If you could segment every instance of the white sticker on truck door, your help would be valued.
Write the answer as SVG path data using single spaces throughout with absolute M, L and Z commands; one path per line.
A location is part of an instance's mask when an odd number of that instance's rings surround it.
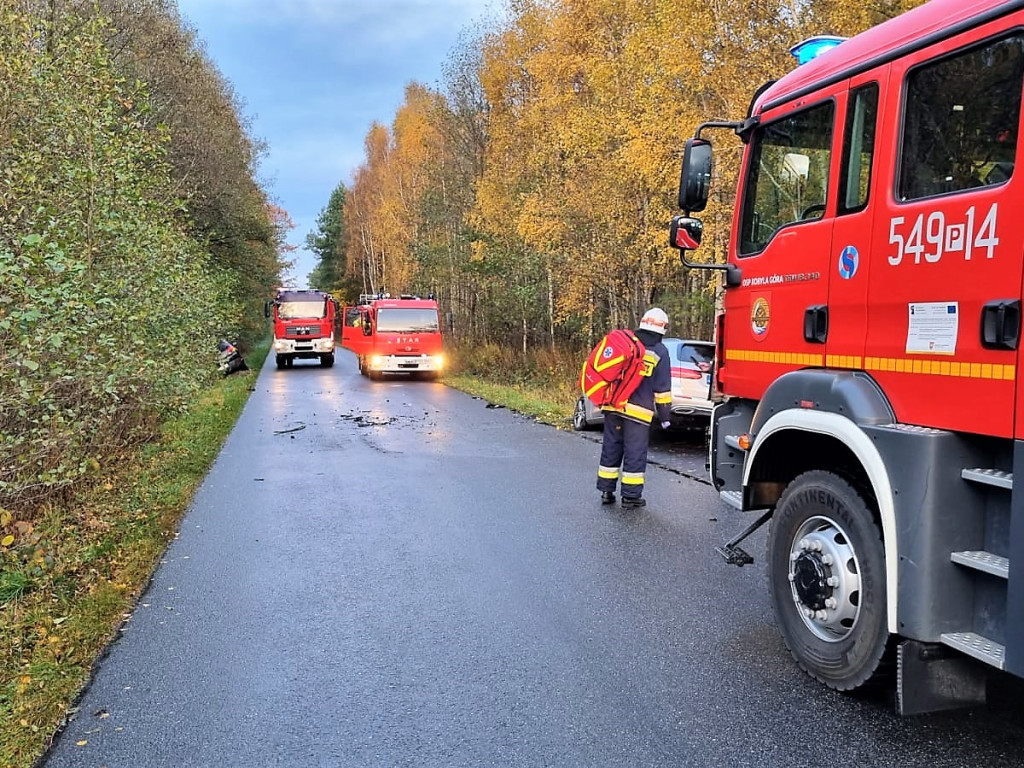
M 953 355 L 956 350 L 959 317 L 958 302 L 928 302 L 908 304 L 909 314 L 908 331 L 906 347 L 906 353 L 915 354 Z

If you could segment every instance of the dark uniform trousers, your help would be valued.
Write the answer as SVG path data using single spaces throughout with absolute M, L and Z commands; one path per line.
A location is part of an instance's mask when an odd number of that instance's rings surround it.
M 621 474 L 622 487 L 621 492 L 622 498 L 639 498 L 643 493 L 644 477 L 647 462 L 650 425 L 627 418 L 616 412 L 605 411 L 603 440 L 597 484 L 597 489 L 602 492 L 614 492 Z

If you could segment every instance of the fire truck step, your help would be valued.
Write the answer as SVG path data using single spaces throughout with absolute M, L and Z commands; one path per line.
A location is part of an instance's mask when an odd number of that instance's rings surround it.
M 1000 644 L 972 632 L 962 632 L 958 633 L 944 633 L 939 637 L 942 643 L 1001 670 L 1004 670 L 1005 658 L 1005 647 Z
M 721 491 L 720 494 L 721 501 L 732 508 L 742 511 L 743 507 L 742 495 L 742 491 Z
M 961 473 L 962 478 L 969 481 L 981 484 L 988 485 L 1009 490 L 1013 489 L 1013 473 L 1000 470 L 977 468 L 964 468 Z
M 951 553 L 952 562 L 1005 579 L 1008 579 L 1009 559 L 984 551 L 974 551 L 964 551 Z

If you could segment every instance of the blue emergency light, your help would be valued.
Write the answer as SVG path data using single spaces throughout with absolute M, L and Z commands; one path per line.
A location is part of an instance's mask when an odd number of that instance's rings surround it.
M 809 38 L 797 44 L 790 49 L 790 53 L 797 58 L 799 65 L 807 63 L 823 53 L 837 46 L 848 38 L 833 36 L 821 35 Z

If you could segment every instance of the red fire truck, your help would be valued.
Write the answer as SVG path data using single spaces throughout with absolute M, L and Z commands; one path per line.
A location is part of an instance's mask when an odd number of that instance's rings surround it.
M 335 357 L 334 352 L 335 340 L 334 329 L 337 312 L 337 303 L 330 294 L 316 290 L 290 290 L 284 289 L 277 292 L 276 297 L 265 304 L 265 315 L 273 319 L 274 336 L 273 347 L 278 368 L 291 367 L 297 358 L 318 359 L 323 367 L 333 367 Z
M 380 378 L 385 373 L 416 374 L 429 379 L 435 379 L 443 369 L 442 339 L 437 302 L 432 298 L 423 299 L 408 294 L 395 299 L 387 295 L 362 295 L 358 305 L 345 307 L 343 312 L 342 345 L 356 353 L 360 373 L 372 379 Z
M 1024 677 L 1024 495 L 1014 492 L 1017 459 L 1024 459 L 1024 395 L 1017 387 L 1024 252 L 1024 172 L 1015 174 L 1024 80 L 1024 0 L 934 0 L 846 41 L 813 39 L 793 50 L 808 62 L 757 92 L 745 120 L 704 123 L 686 144 L 678 199 L 685 215 L 673 219 L 670 236 L 688 266 L 724 271 L 723 311 L 718 321 L 710 474 L 724 501 L 755 517 L 748 529 L 719 549 L 730 563 L 752 562 L 738 543 L 770 519 L 766 561 L 771 601 L 780 632 L 800 667 L 832 688 L 848 691 L 896 673 L 899 710 L 906 714 L 982 701 L 993 668 Z M 716 127 L 734 131 L 745 143 L 726 263 L 692 264 L 685 253 L 698 247 L 712 173 L 712 150 L 703 134 Z

